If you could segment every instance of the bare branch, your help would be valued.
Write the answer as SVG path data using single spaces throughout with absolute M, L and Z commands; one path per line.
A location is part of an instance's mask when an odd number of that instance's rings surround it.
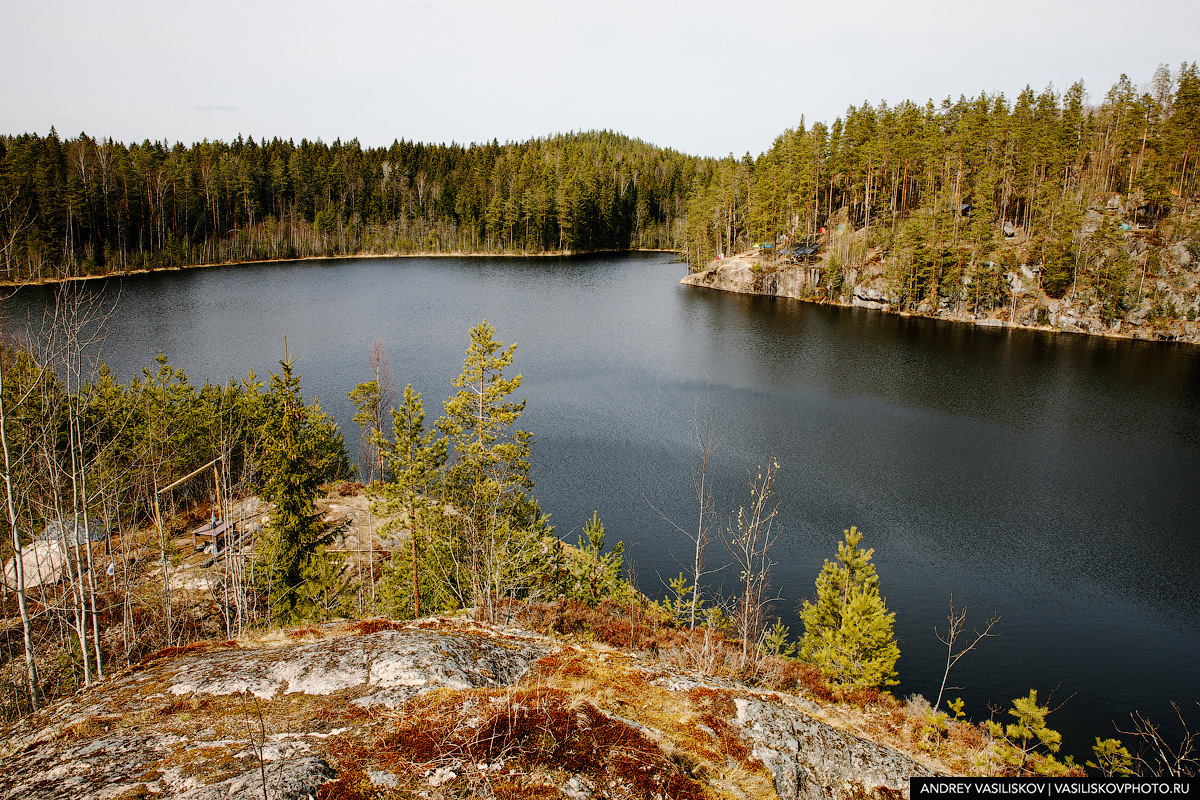
M 1138 711 L 1131 712 L 1132 727 L 1128 730 L 1117 728 L 1121 734 L 1134 737 L 1139 743 L 1133 758 L 1133 769 L 1136 774 L 1143 777 L 1193 777 L 1200 773 L 1200 754 L 1196 753 L 1197 740 L 1200 734 L 1191 731 L 1178 705 L 1171 702 L 1183 731 L 1178 744 L 1172 745 L 1161 731 L 1160 726 Z
M 940 706 L 947 685 L 948 675 L 952 667 L 965 655 L 973 649 L 985 638 L 1000 634 L 992 631 L 999 622 L 1000 617 L 996 615 L 988 619 L 982 631 L 976 629 L 972 631 L 973 638 L 968 645 L 959 641 L 965 628 L 966 611 L 956 612 L 951 595 L 948 618 L 948 628 L 944 635 L 935 628 L 935 634 L 940 641 L 947 646 L 947 660 L 942 682 L 937 699 L 933 706 L 935 710 Z M 957 643 L 959 648 L 955 649 Z

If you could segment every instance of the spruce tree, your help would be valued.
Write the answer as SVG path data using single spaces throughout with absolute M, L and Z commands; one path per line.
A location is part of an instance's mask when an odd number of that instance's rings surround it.
M 320 481 L 320 437 L 312 430 L 313 414 L 302 402 L 299 377 L 293 374 L 293 362 L 285 356 L 280 375 L 272 374 L 265 425 L 262 434 L 263 455 L 260 466 L 266 498 L 275 505 L 269 523 L 259 543 L 257 571 L 267 597 L 269 618 L 279 625 L 309 620 L 318 615 L 321 605 L 305 585 L 312 579 L 328 574 L 329 565 L 324 563 L 329 557 L 323 550 L 325 539 L 314 503 Z
M 897 684 L 895 664 L 900 654 L 893 633 L 894 613 L 887 611 L 884 599 L 880 596 L 876 571 L 871 561 L 873 549 L 860 549 L 862 534 L 854 527 L 844 532 L 845 537 L 838 547 L 838 564 L 826 560 L 816 582 L 817 602 L 804 601 L 800 612 L 805 628 L 800 655 L 802 659 L 818 666 L 830 680 L 850 688 L 879 688 Z

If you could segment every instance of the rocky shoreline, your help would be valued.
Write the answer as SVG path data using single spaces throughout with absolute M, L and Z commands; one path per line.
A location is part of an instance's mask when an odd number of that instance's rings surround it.
M 1006 277 L 1018 302 L 1007 308 L 977 314 L 945 299 L 935 309 L 926 302 L 914 308 L 902 308 L 900 293 L 887 276 L 878 252 L 868 253 L 866 268 L 846 270 L 843 288 L 834 295 L 828 291 L 828 260 L 824 258 L 805 265 L 776 261 L 758 247 L 724 258 L 717 258 L 702 269 L 684 276 L 680 284 L 740 293 L 791 298 L 814 303 L 870 309 L 907 316 L 918 316 L 988 327 L 1014 328 L 1055 333 L 1061 332 L 1130 339 L 1200 344 L 1200 322 L 1174 318 L 1156 325 L 1148 324 L 1151 311 L 1149 299 L 1122 319 L 1107 323 L 1101 316 L 1097 305 L 1084 306 L 1068 298 L 1053 299 L 1040 292 L 1038 271 L 1026 265 L 1010 271 Z M 1190 270 L 1184 280 L 1187 289 L 1179 296 L 1180 305 L 1193 308 L 1200 303 L 1200 277 Z M 1185 268 L 1191 264 L 1190 253 L 1178 244 L 1171 254 Z

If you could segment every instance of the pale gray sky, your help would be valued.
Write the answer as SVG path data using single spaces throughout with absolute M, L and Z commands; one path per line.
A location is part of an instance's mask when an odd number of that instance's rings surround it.
M 1124 71 L 1138 85 L 1149 81 L 1157 64 L 1200 60 L 1200 1 L 1150 0 L 1140 3 L 1089 0 L 781 2 L 773 0 L 597 0 L 341 0 L 216 0 L 187 4 L 162 0 L 0 0 L 0 133 L 47 132 L 53 124 L 64 138 L 81 132 L 122 141 L 228 139 L 238 136 L 359 140 L 365 145 L 387 145 L 397 138 L 429 142 L 517 141 L 572 130 L 609 129 L 694 155 L 758 154 L 802 118 L 831 122 L 850 105 L 1002 92 L 1012 99 L 1024 86 L 1064 88 L 1080 78 L 1097 102 Z

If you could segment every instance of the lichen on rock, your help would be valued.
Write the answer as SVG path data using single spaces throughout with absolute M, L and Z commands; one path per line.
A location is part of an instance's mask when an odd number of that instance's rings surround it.
M 416 623 L 334 624 L 231 642 L 213 642 L 165 651 L 106 681 L 0 730 L 9 769 L 0 800 L 45 800 L 180 797 L 196 800 L 253 798 L 351 797 L 661 797 L 700 798 L 771 797 L 836 800 L 907 793 L 907 776 L 933 774 L 926 765 L 823 719 L 818 702 L 782 693 L 764 692 L 684 671 L 644 654 L 461 620 L 430 619 Z

